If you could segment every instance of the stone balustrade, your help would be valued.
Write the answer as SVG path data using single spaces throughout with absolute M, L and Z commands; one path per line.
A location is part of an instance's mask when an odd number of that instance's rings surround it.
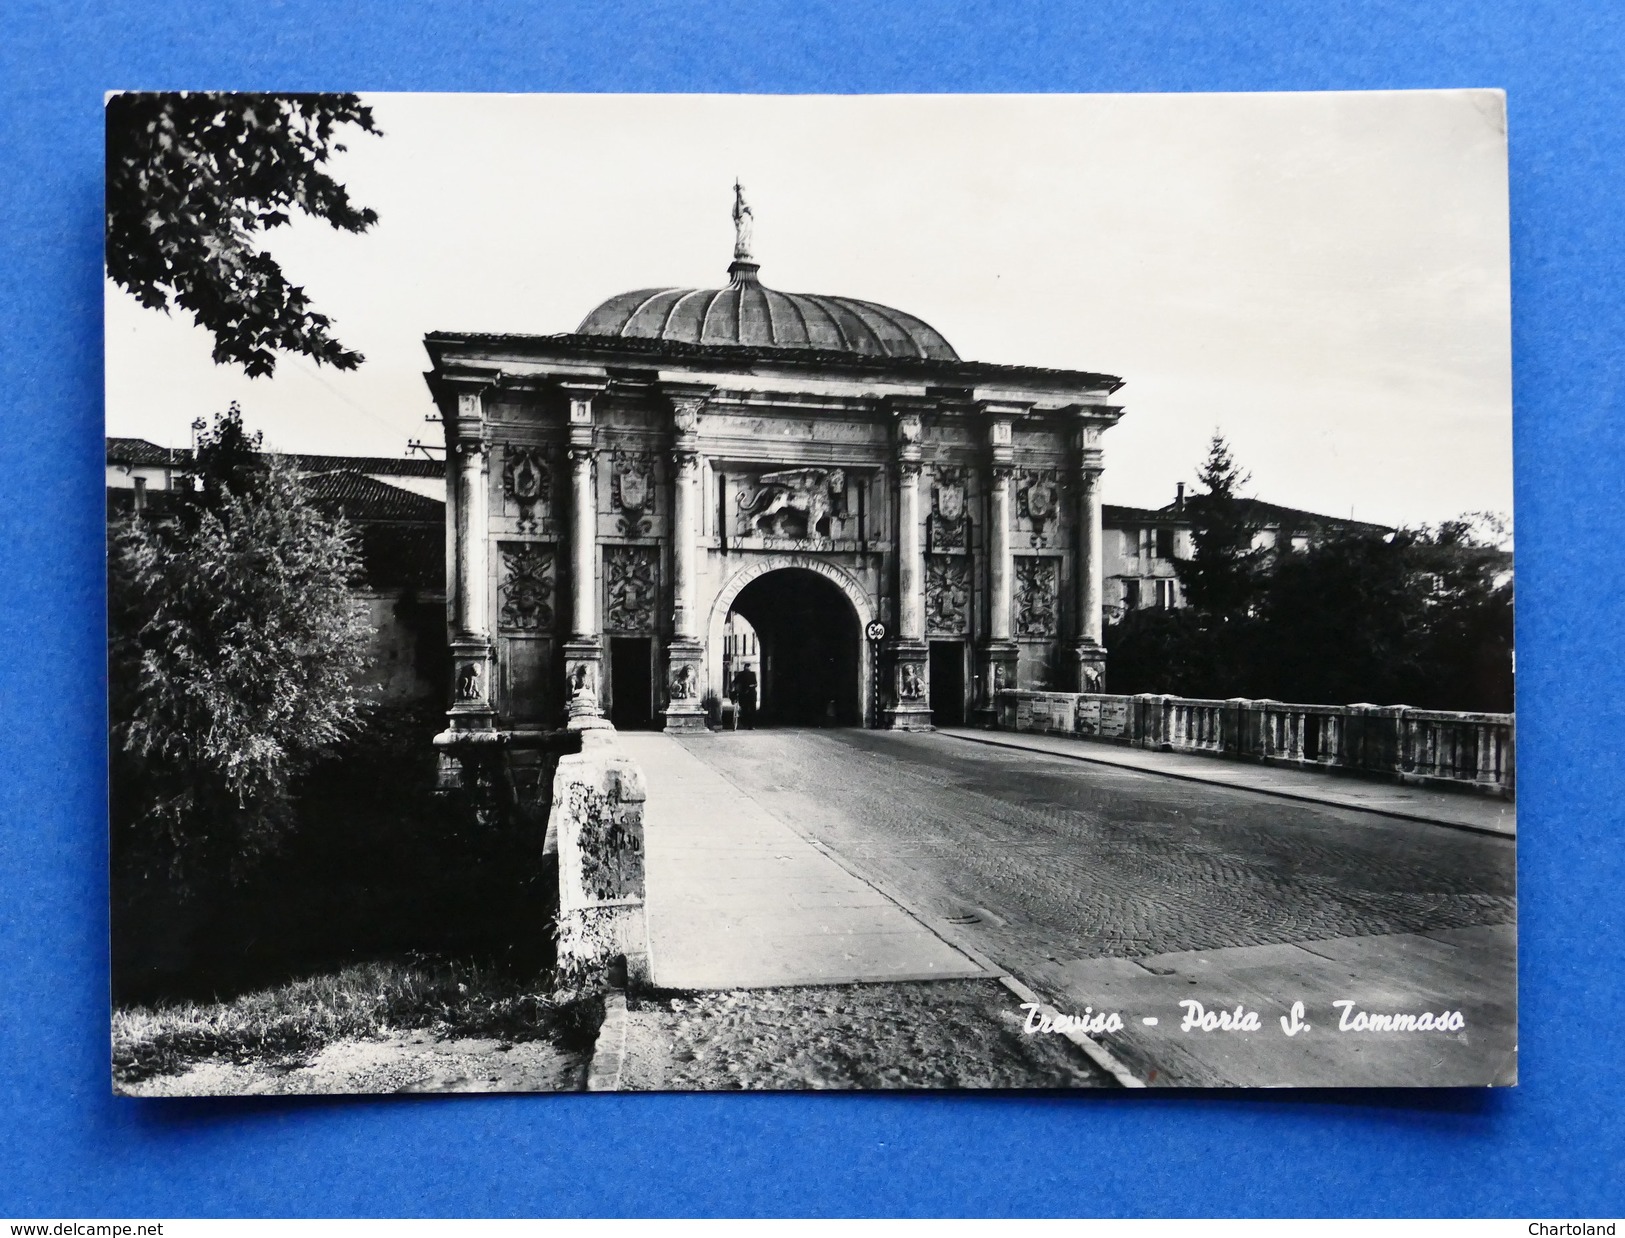
M 1514 721 L 1512 714 L 1463 713 L 1360 704 L 1340 706 L 1295 704 L 1269 700 L 1206 700 L 1154 694 L 1122 695 L 1004 690 L 995 695 L 999 729 L 1066 735 L 1163 751 L 1195 753 L 1302 768 L 1349 772 L 1392 778 L 1405 782 L 1462 787 L 1510 798 L 1515 794 Z

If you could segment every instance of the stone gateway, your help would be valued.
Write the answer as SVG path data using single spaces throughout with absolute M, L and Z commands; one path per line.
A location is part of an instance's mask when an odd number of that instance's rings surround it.
M 594 709 L 620 726 L 657 725 L 675 733 L 705 728 L 707 698 L 726 699 L 724 630 L 741 616 L 759 638 L 759 718 L 772 721 L 913 729 L 992 718 L 992 690 L 1004 686 L 1100 691 L 1104 680 L 1100 437 L 1123 412 L 1108 401 L 1122 381 L 1110 375 L 962 360 L 941 333 L 909 313 L 849 297 L 782 293 L 763 285 L 748 247 L 748 208 L 737 198 L 741 230 L 726 288 L 649 288 L 610 297 L 566 335 L 429 334 L 429 384 L 443 418 L 448 454 L 448 620 L 457 682 L 449 716 L 453 733 L 546 730 Z M 862 636 L 877 621 L 888 635 L 878 644 Z

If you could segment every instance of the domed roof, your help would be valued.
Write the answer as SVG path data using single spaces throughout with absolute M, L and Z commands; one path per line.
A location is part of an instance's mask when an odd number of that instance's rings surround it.
M 622 293 L 602 303 L 584 318 L 576 334 L 678 341 L 692 344 L 829 351 L 870 356 L 958 360 L 958 354 L 939 332 L 915 316 L 893 308 L 848 297 L 780 292 L 760 284 L 756 262 L 736 258 L 729 269 L 730 285 L 719 289 L 657 288 Z

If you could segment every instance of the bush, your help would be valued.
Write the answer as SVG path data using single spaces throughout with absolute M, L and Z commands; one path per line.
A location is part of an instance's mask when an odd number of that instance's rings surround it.
M 181 890 L 220 870 L 239 877 L 291 829 L 294 784 L 314 763 L 359 729 L 361 700 L 354 682 L 365 658 L 365 618 L 349 587 L 360 567 L 348 531 L 309 503 L 295 474 L 280 465 L 248 469 L 236 455 L 218 471 L 204 473 L 201 486 L 174 516 L 162 520 L 126 519 L 111 533 L 109 603 L 113 855 L 116 864 L 144 876 L 160 876 Z M 216 438 L 242 434 L 234 415 L 221 419 Z

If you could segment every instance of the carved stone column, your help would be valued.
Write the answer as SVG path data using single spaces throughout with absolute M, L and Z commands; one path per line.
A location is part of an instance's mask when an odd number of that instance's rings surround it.
M 1101 493 L 1102 453 L 1097 444 L 1098 431 L 1091 426 L 1079 426 L 1077 437 L 1078 459 L 1076 476 L 1077 506 L 1076 552 L 1075 569 L 1077 629 L 1072 651 L 1074 684 L 1079 692 L 1101 692 L 1105 690 L 1105 652 L 1103 644 L 1103 545 Z
M 673 450 L 671 522 L 672 602 L 672 638 L 667 648 L 665 730 L 669 733 L 704 733 L 707 729 L 701 698 L 704 646 L 700 638 L 697 596 L 697 570 L 700 533 L 698 419 L 711 389 L 703 386 L 670 384 L 661 389 L 672 405 Z
M 924 565 L 919 501 L 922 413 L 928 406 L 924 401 L 894 400 L 896 469 L 898 480 L 897 526 L 896 531 L 898 592 L 897 606 L 898 633 L 890 643 L 892 666 L 890 703 L 883 713 L 883 722 L 888 729 L 921 730 L 931 729 L 928 646 L 924 638 Z
M 449 431 L 456 472 L 456 597 L 451 647 L 453 658 L 453 698 L 448 714 L 452 730 L 490 730 L 494 721 L 493 688 L 494 655 L 489 626 L 489 481 L 486 467 L 488 455 L 481 393 L 468 390 L 457 395 L 457 410 Z
M 438 756 L 438 787 L 450 791 L 479 776 L 475 755 L 498 742 L 493 697 L 495 661 L 489 626 L 488 599 L 491 585 L 488 572 L 489 520 L 487 456 L 482 396 L 478 389 L 457 391 L 454 408 L 444 408 L 448 452 L 447 461 L 451 602 L 449 644 L 452 662 L 452 687 L 446 729 L 433 739 Z
M 974 716 L 980 725 L 992 726 L 996 715 L 995 693 L 1017 687 L 1018 647 L 1011 636 L 1013 601 L 1013 563 L 1011 533 L 1011 482 L 1014 471 L 1012 417 L 1023 410 L 1013 407 L 983 405 L 983 411 L 991 417 L 988 426 L 989 468 L 989 507 L 985 540 L 989 590 L 988 636 L 981 651 L 978 680 L 980 689 Z
M 604 389 L 604 383 L 561 383 L 568 402 L 569 459 L 571 470 L 570 539 L 572 607 L 571 638 L 564 646 L 568 726 L 574 730 L 608 726 L 598 704 L 603 658 L 599 629 L 599 588 L 597 566 L 596 450 L 593 401 Z

